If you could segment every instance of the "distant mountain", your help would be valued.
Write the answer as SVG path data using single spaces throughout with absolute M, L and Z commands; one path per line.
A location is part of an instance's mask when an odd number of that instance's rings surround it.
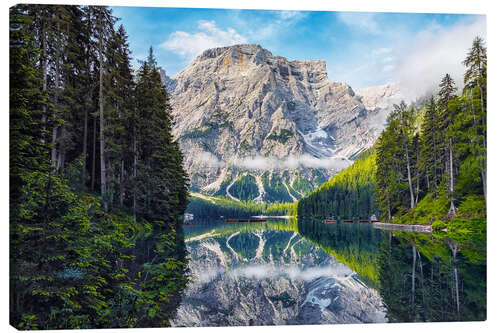
M 377 115 L 371 119 L 372 125 L 375 126 L 379 126 L 379 129 L 383 129 L 387 117 L 392 109 L 393 104 L 397 104 L 404 98 L 399 88 L 399 86 L 393 83 L 383 85 L 370 87 L 355 90 L 356 95 L 360 96 L 362 102 L 369 111 L 376 111 Z
M 171 79 L 162 71 L 162 78 L 170 94 L 175 124 L 173 130 L 185 157 L 185 166 L 191 178 L 192 190 L 244 200 L 267 201 L 295 201 L 338 172 L 351 164 L 354 157 L 372 145 L 382 130 L 390 99 L 398 95 L 397 88 L 393 85 L 364 89 L 355 92 L 348 84 L 330 81 L 327 76 L 326 64 L 323 60 L 291 61 L 273 54 L 259 45 L 245 44 L 206 50 L 184 69 Z

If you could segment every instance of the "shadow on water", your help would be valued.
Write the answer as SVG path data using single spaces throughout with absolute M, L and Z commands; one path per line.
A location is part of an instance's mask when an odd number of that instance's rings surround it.
M 371 225 L 359 224 L 325 224 L 321 220 L 311 219 L 298 219 L 298 232 L 358 273 L 365 282 L 379 291 L 387 311 L 387 317 L 390 322 L 451 321 L 480 321 L 486 319 L 486 241 L 484 235 L 444 234 L 422 234 L 398 231 L 375 230 Z

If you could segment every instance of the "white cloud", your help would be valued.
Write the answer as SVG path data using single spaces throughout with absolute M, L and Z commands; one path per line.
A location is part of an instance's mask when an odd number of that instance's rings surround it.
M 257 22 L 249 23 L 252 27 L 252 31 L 250 33 L 253 39 L 260 42 L 263 41 L 267 41 L 277 37 L 283 32 L 292 27 L 300 21 L 307 17 L 307 12 L 299 11 L 283 10 L 278 11 L 274 11 L 275 19 L 268 21 L 269 23 L 264 24 Z
M 298 11 L 287 10 L 283 10 L 278 12 L 278 16 L 283 20 L 291 20 L 296 21 L 301 19 L 305 17 L 306 14 L 304 12 Z
M 445 27 L 434 25 L 422 31 L 416 36 L 412 40 L 410 49 L 404 46 L 399 50 L 398 60 L 394 73 L 394 80 L 398 82 L 401 86 L 401 91 L 406 98 L 411 100 L 419 97 L 431 91 L 435 91 L 440 81 L 444 74 L 448 73 L 452 76 L 459 87 L 463 86 L 463 76 L 465 69 L 462 62 L 472 44 L 473 38 L 477 36 L 486 37 L 486 20 L 484 16 L 479 16 L 475 21 L 464 23 L 451 27 Z
M 204 151 L 196 155 L 198 157 L 195 159 L 208 168 L 221 168 L 229 164 L 243 169 L 252 170 L 288 169 L 297 169 L 302 167 L 307 168 L 317 168 L 342 170 L 351 165 L 352 161 L 348 160 L 346 157 L 334 156 L 326 158 L 317 158 L 307 154 L 296 157 L 290 156 L 282 159 L 275 157 L 264 157 L 260 155 L 252 157 L 234 158 L 226 162 L 221 160 L 215 155 L 209 152 Z
M 342 12 L 338 14 L 339 19 L 344 23 L 349 26 L 356 29 L 361 30 L 366 33 L 375 34 L 380 34 L 381 30 L 376 20 L 377 13 L 371 13 L 349 12 Z
M 382 70 L 383 72 L 387 72 L 392 70 L 396 67 L 393 65 L 385 65 Z
M 231 161 L 233 165 L 244 169 L 257 170 L 280 169 L 296 169 L 301 167 L 310 168 L 320 168 L 342 170 L 349 166 L 352 162 L 344 157 L 335 156 L 327 158 L 316 158 L 310 155 L 302 155 L 298 157 L 291 156 L 281 159 L 274 157 L 266 157 L 260 156 L 241 158 L 237 158 Z
M 395 56 L 393 47 L 380 47 L 374 48 L 360 44 L 355 51 L 351 52 L 364 55 L 360 57 L 353 57 L 351 67 L 341 63 L 337 64 L 327 62 L 329 73 L 333 79 L 347 83 L 356 89 L 385 84 L 391 81 L 392 70 L 394 69 L 394 64 Z M 386 41 L 384 44 L 388 44 Z
M 198 21 L 198 27 L 199 31 L 195 33 L 191 33 L 183 31 L 176 31 L 170 34 L 169 38 L 160 45 L 163 49 L 179 54 L 188 60 L 192 59 L 207 49 L 217 47 L 247 43 L 247 39 L 232 28 L 225 30 L 218 28 L 214 21 Z
M 331 264 L 330 265 L 307 268 L 300 268 L 296 266 L 291 266 L 277 267 L 273 265 L 264 264 L 260 265 L 251 265 L 235 268 L 230 273 L 233 277 L 238 278 L 243 277 L 253 279 L 277 278 L 283 276 L 295 280 L 301 280 L 310 281 L 322 277 L 327 277 L 331 278 L 344 279 L 348 276 L 352 275 L 352 271 L 346 266 L 339 263 Z
M 199 283 L 206 283 L 211 281 L 221 274 L 227 274 L 235 279 L 242 278 L 261 280 L 270 278 L 275 279 L 281 277 L 288 278 L 294 280 L 311 281 L 318 278 L 325 277 L 342 280 L 352 276 L 353 272 L 346 266 L 338 262 L 337 262 L 324 266 L 305 268 L 293 265 L 287 266 L 279 266 L 264 264 L 254 264 L 233 268 L 229 273 L 227 270 L 219 268 L 214 268 L 203 271 L 196 279 Z
M 383 59 L 382 60 L 383 63 L 386 63 L 391 62 L 395 60 L 395 58 L 391 56 L 387 57 Z
M 372 50 L 371 55 L 374 56 L 378 56 L 390 53 L 393 50 L 390 48 L 379 48 Z
M 213 154 L 209 152 L 204 151 L 198 155 L 198 160 L 205 164 L 207 166 L 211 168 L 217 168 L 222 167 L 226 164 L 225 163 L 221 161 Z

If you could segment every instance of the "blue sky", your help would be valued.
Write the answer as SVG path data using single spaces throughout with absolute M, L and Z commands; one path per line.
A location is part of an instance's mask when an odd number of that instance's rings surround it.
M 180 71 L 206 48 L 242 43 L 256 43 L 276 54 L 291 60 L 321 59 L 326 61 L 329 80 L 349 83 L 354 89 L 393 82 L 405 81 L 409 89 L 416 84 L 425 85 L 424 81 L 436 81 L 442 75 L 441 71 L 451 72 L 460 82 L 463 69 L 460 62 L 475 35 L 486 37 L 486 21 L 484 16 L 476 15 L 337 12 L 246 10 L 128 7 L 112 7 L 115 16 L 119 17 L 129 36 L 133 59 L 144 59 L 149 47 L 153 46 L 157 60 L 170 76 Z

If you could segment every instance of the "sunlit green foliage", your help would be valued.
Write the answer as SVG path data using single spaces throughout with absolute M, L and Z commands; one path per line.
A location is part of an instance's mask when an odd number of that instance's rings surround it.
M 199 221 L 223 218 L 242 218 L 259 215 L 265 215 L 280 216 L 282 215 L 295 216 L 297 211 L 297 207 L 296 203 L 256 203 L 251 201 L 241 202 L 236 201 L 222 197 L 210 197 L 211 200 L 207 200 L 197 197 L 191 196 L 189 204 L 187 208 L 187 212 L 193 214 L 196 221 Z
M 376 156 L 373 149 L 361 155 L 355 163 L 335 176 L 315 190 L 309 195 L 298 202 L 298 214 L 301 216 L 307 216 L 311 215 L 328 217 L 332 216 L 340 218 L 360 218 L 365 219 L 370 218 L 372 214 L 378 214 L 378 208 L 375 199 L 375 184 Z
M 376 143 L 377 161 L 376 186 L 378 201 L 383 218 L 397 223 L 416 223 L 433 224 L 439 231 L 447 227 L 456 230 L 485 231 L 486 207 L 484 199 L 487 193 L 486 170 L 486 52 L 482 38 L 475 38 L 464 63 L 467 69 L 464 78 L 465 87 L 461 95 L 456 94 L 457 89 L 454 81 L 449 74 L 445 74 L 439 85 L 439 92 L 436 99 L 431 96 L 425 106 L 422 127 L 409 127 L 404 115 L 412 113 L 412 106 L 396 105 L 387 122 L 387 126 Z M 465 227 L 469 218 L 470 228 Z

